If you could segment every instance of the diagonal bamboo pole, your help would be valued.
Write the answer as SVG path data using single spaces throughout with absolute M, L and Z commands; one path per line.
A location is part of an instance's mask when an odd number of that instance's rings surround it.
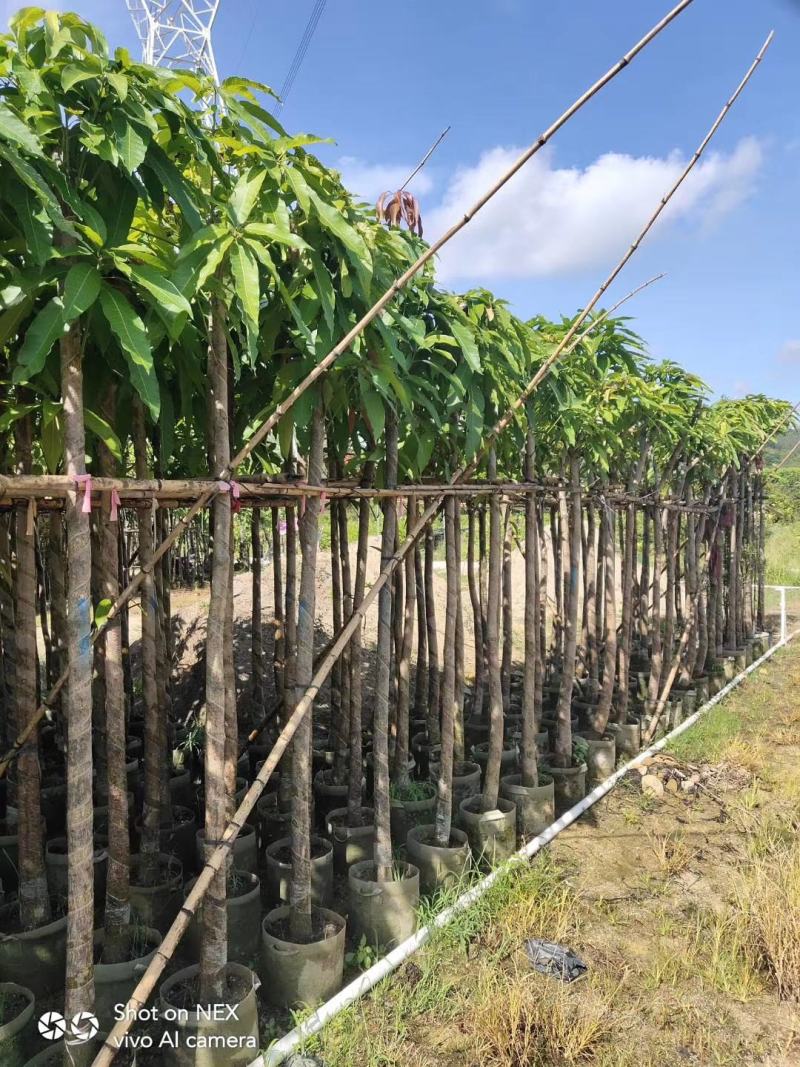
M 228 825 L 219 846 L 207 861 L 180 911 L 130 997 L 120 1020 L 116 1023 L 91 1067 L 109 1067 L 139 1009 L 145 1005 L 166 965 L 172 956 L 216 873 L 226 861 L 234 842 L 305 715 L 309 710 L 338 658 L 396 568 L 438 511 L 443 499 L 440 495 L 428 505 L 408 535 L 406 540 L 394 553 L 315 671 L 311 683 L 296 705 L 263 765 Z M 756 70 L 773 38 L 771 33 L 733 95 L 725 106 L 681 176 L 661 202 L 651 219 L 554 351 L 521 395 L 527 398 L 577 335 L 579 329 L 610 284 L 633 255 L 659 216 L 693 168 L 730 109 Z M 469 476 L 492 443 L 509 424 L 520 405 L 519 399 L 496 425 L 473 463 L 455 473 L 450 481 L 458 482 Z
M 561 114 L 474 205 L 412 264 L 295 389 L 276 408 L 219 475 L 220 481 L 227 481 L 241 464 L 278 424 L 281 419 L 304 393 L 323 376 L 338 359 L 433 257 L 525 166 L 580 109 L 630 64 L 632 60 L 688 7 L 694 0 L 680 0 L 647 34 Z M 9 764 L 53 702 L 69 676 L 66 670 L 57 680 L 40 707 L 0 763 L 0 778 L 6 773 Z M 154 567 L 188 526 L 191 521 L 210 501 L 219 490 L 212 485 L 194 504 L 155 551 L 150 566 Z M 92 639 L 95 643 L 148 576 L 141 570 L 120 594 L 106 616 L 105 623 L 94 631 Z

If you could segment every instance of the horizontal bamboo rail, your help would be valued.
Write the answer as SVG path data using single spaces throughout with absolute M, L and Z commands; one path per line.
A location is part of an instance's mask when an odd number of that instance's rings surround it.
M 120 1041 L 130 1028 L 138 1010 L 145 1005 L 166 965 L 169 961 L 215 876 L 226 861 L 235 840 L 303 719 L 308 712 L 339 657 L 391 576 L 441 506 L 442 497 L 438 496 L 427 506 L 401 546 L 391 556 L 359 606 L 333 642 L 305 692 L 295 706 L 262 767 L 227 826 L 219 845 L 209 858 L 151 962 L 132 993 L 121 1019 L 116 1023 L 95 1060 L 92 1067 L 109 1067 L 118 1049 Z M 681 176 L 664 198 L 640 235 L 611 274 L 546 363 L 545 374 L 565 352 L 570 344 L 576 345 L 580 338 L 578 331 L 613 279 L 630 259 L 665 207 L 690 172 L 732 106 L 754 73 L 774 37 L 771 33 L 736 91 L 727 103 Z M 492 443 L 513 418 L 513 412 L 498 422 L 488 440 Z M 468 468 L 459 470 L 452 476 L 453 485 L 461 482 L 475 470 L 474 463 Z M 537 386 L 529 384 L 522 396 L 529 396 Z M 536 377 L 537 385 L 544 375 L 539 371 Z

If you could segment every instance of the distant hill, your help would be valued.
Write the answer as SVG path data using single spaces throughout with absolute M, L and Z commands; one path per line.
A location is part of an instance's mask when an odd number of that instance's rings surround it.
M 764 453 L 766 466 L 775 466 L 800 442 L 800 430 L 793 430 L 785 433 L 767 446 Z M 800 467 L 800 446 L 787 462 L 786 467 Z

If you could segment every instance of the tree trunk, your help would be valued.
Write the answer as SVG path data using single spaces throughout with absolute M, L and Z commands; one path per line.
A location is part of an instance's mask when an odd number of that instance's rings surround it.
M 593 729 L 602 736 L 608 724 L 611 712 L 616 671 L 617 649 L 616 562 L 615 515 L 610 505 L 603 500 L 600 529 L 600 543 L 602 547 L 604 584 L 603 590 L 604 610 L 603 669 L 602 683 L 598 705 L 593 720 Z
M 416 591 L 417 619 L 417 651 L 415 681 L 414 712 L 414 719 L 425 719 L 427 715 L 428 669 L 427 624 L 424 569 L 421 542 L 422 538 L 418 538 L 413 550 Z
M 483 716 L 485 681 L 485 656 L 483 618 L 478 575 L 476 568 L 476 536 L 477 516 L 475 502 L 470 502 L 468 512 L 467 578 L 473 617 L 473 635 L 475 650 L 475 662 L 471 718 L 477 722 L 481 721 Z
M 359 626 L 350 643 L 350 686 L 349 690 L 350 712 L 350 766 L 348 816 L 350 826 L 360 826 L 362 822 L 361 814 L 363 765 L 363 629 Z M 348 603 L 350 584 L 349 548 L 347 544 L 346 519 L 341 529 L 340 538 L 343 550 L 343 582 L 345 594 L 344 614 L 347 618 L 360 607 L 365 594 L 367 562 L 369 547 L 371 509 L 367 497 L 360 501 L 355 585 L 351 604 Z M 365 487 L 372 484 L 374 477 L 374 463 L 367 462 L 362 473 L 362 483 Z
M 391 583 L 384 583 L 379 594 L 377 650 L 377 667 L 373 724 L 374 793 L 375 827 L 375 849 L 374 853 L 377 881 L 386 881 L 392 878 L 392 853 L 390 821 L 388 729 L 389 713 L 390 660 L 392 637 L 392 594 Z M 396 417 L 393 411 L 387 413 L 385 436 L 386 457 L 385 482 L 387 488 L 395 488 L 397 481 L 398 451 L 398 434 Z M 394 552 L 396 525 L 396 508 L 394 498 L 388 498 L 383 504 L 383 525 L 381 549 L 381 569 L 386 567 Z
M 280 509 L 273 507 L 270 512 L 271 524 L 273 580 L 273 668 L 276 697 L 280 700 L 284 694 L 285 646 L 284 619 L 284 600 L 280 524 Z
M 502 579 L 502 631 L 503 635 L 501 672 L 502 694 L 504 714 L 508 714 L 510 710 L 511 676 L 513 652 L 513 620 L 511 550 L 511 507 L 507 505 L 504 520 Z
M 141 589 L 140 607 L 141 613 L 141 652 L 142 694 L 144 717 L 144 792 L 141 839 L 142 875 L 146 881 L 154 881 L 158 874 L 158 858 L 160 850 L 160 829 L 164 818 L 162 785 L 165 748 L 162 744 L 162 728 L 158 696 L 156 643 L 157 637 L 157 612 L 155 584 L 152 572 L 153 543 L 152 510 L 148 508 L 137 508 L 139 565 L 145 576 Z M 147 436 L 144 413 L 141 402 L 137 397 L 133 405 L 133 425 L 132 430 L 137 478 L 144 479 L 150 476 L 147 454 Z M 213 626 L 209 623 L 209 633 Z
M 434 560 L 434 541 L 432 524 L 429 523 L 425 531 L 424 559 L 426 620 L 428 655 L 428 725 L 429 743 L 434 746 L 440 742 L 440 685 L 439 656 L 433 564 Z
M 252 694 L 253 699 L 252 718 L 253 723 L 260 721 L 266 710 L 265 676 L 264 661 L 262 609 L 262 552 L 261 509 L 253 506 L 250 518 L 251 532 L 252 574 L 251 642 L 251 664 L 253 689 Z
M 564 658 L 557 711 L 557 730 L 554 755 L 559 767 L 568 767 L 572 765 L 572 744 L 571 711 L 577 641 L 579 596 L 579 567 L 581 548 L 581 533 L 582 515 L 579 459 L 573 452 L 570 456 L 571 509 L 568 514 L 565 493 L 561 504 L 562 550 L 564 558 L 568 563 L 569 580 L 565 606 Z
M 416 605 L 416 594 L 413 552 L 408 552 L 404 558 L 405 584 L 403 631 L 403 637 L 398 666 L 397 709 L 397 731 L 394 758 L 394 781 L 401 787 L 408 784 L 410 692 L 410 673 L 414 634 L 414 624 Z M 412 495 L 408 497 L 407 506 L 406 537 L 413 527 L 417 514 L 416 497 Z
M 67 795 L 68 901 L 65 1011 L 68 1019 L 82 1011 L 91 1011 L 94 1002 L 93 949 L 94 909 L 92 763 L 92 697 L 91 688 L 93 664 L 91 637 L 91 547 L 89 515 L 82 510 L 83 494 L 76 487 L 70 490 L 65 501 L 68 584 L 67 609 L 67 658 L 70 680 L 63 706 L 67 732 Z M 76 322 L 60 340 L 61 380 L 64 423 L 64 468 L 67 476 L 73 479 L 86 474 L 83 402 L 82 348 L 79 327 Z M 70 1045 L 67 1057 L 71 1052 L 81 1059 L 78 1046 Z
M 597 575 L 597 538 L 596 521 L 594 505 L 590 500 L 587 504 L 587 517 L 586 534 L 587 550 L 585 556 L 585 607 L 583 627 L 584 631 L 584 646 L 586 650 L 589 700 L 593 701 L 597 698 L 599 682 L 599 667 L 598 652 L 595 640 L 598 590 L 596 585 Z
M 293 938 L 302 938 L 311 934 L 311 770 L 312 712 L 310 708 L 298 726 L 294 738 L 293 784 L 291 818 L 291 842 L 292 870 L 290 887 L 291 933 Z M 299 703 L 311 683 L 313 673 L 317 559 L 320 501 L 318 494 L 307 497 L 300 523 L 300 540 L 302 559 L 298 601 L 297 650 L 295 665 L 294 707 Z M 307 477 L 309 485 L 322 485 L 323 475 L 325 429 L 322 405 L 318 404 L 312 418 Z
M 213 501 L 213 552 L 206 646 L 205 791 L 205 854 L 210 855 L 223 837 L 226 821 L 225 761 L 226 757 L 226 689 L 225 648 L 231 562 L 231 493 L 216 494 Z M 200 960 L 200 1004 L 224 1001 L 224 976 L 227 963 L 227 863 L 213 878 L 203 904 L 203 921 Z M 213 396 L 208 436 L 213 444 L 213 468 L 219 476 L 228 468 L 230 457 L 228 421 L 228 360 L 225 308 L 217 297 L 212 302 L 209 356 L 209 384 Z
M 487 646 L 490 719 L 488 756 L 483 789 L 484 810 L 496 810 L 499 793 L 503 739 L 503 702 L 500 651 L 500 625 L 502 582 L 502 541 L 500 497 L 494 492 L 489 501 L 489 576 L 487 604 Z M 496 454 L 493 448 L 489 453 L 488 470 L 489 481 L 495 481 L 497 476 Z
M 454 729 L 456 598 L 456 584 L 461 578 L 456 572 L 456 553 L 455 548 L 457 507 L 455 498 L 451 495 L 445 498 L 446 593 L 446 606 L 443 669 L 440 772 L 437 790 L 437 804 L 435 820 L 435 842 L 438 847 L 447 847 L 450 842 L 451 825 Z
M 525 499 L 525 562 L 524 652 L 522 702 L 522 719 L 521 784 L 526 787 L 538 786 L 538 773 L 536 739 L 536 680 L 539 639 L 539 554 L 537 515 L 537 498 L 535 493 L 529 491 Z M 532 424 L 532 414 L 529 409 L 524 471 L 524 479 L 531 484 L 535 477 L 535 442 Z
M 126 725 L 121 623 L 118 615 L 107 625 L 104 638 L 105 706 L 108 783 L 108 858 L 104 923 L 103 961 L 117 963 L 128 959 L 128 940 L 125 929 L 130 922 L 130 857 L 128 796 L 126 770 Z M 104 509 L 99 522 L 101 595 L 114 603 L 119 593 L 119 520 L 111 522 L 109 501 L 104 502 Z M 98 446 L 99 469 L 102 476 L 113 477 L 117 474 L 113 455 L 102 442 Z M 116 410 L 115 389 L 111 384 L 106 394 L 103 415 L 114 426 Z
M 45 925 L 52 918 L 44 860 L 38 746 L 38 730 L 34 730 L 19 755 L 17 763 L 17 788 L 19 863 L 19 917 L 23 929 L 31 929 Z M 17 660 L 15 685 L 16 701 L 16 732 L 20 733 L 36 715 L 38 665 L 36 631 L 36 605 L 37 583 L 35 541 L 35 529 L 28 526 L 28 519 L 34 515 L 25 505 L 18 505 L 16 511 L 16 559 L 14 612 Z M 15 422 L 16 474 L 31 475 L 32 426 L 30 414 Z

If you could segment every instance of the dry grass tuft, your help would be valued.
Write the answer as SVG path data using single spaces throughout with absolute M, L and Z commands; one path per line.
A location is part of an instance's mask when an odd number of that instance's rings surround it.
M 484 969 L 471 999 L 469 1025 L 477 1061 L 486 1067 L 555 1067 L 583 1062 L 597 1054 L 615 1030 L 614 991 L 604 991 L 590 980 L 581 981 L 573 988 L 531 972 L 506 973 Z
M 789 843 L 779 839 L 756 858 L 737 889 L 737 902 L 741 915 L 747 952 L 755 964 L 768 972 L 775 980 L 781 999 L 800 1000 L 800 843 L 795 836 Z
M 656 857 L 660 869 L 667 877 L 673 877 L 686 869 L 691 861 L 693 853 L 681 832 L 670 832 L 665 834 L 649 832 L 648 836 L 650 845 Z

